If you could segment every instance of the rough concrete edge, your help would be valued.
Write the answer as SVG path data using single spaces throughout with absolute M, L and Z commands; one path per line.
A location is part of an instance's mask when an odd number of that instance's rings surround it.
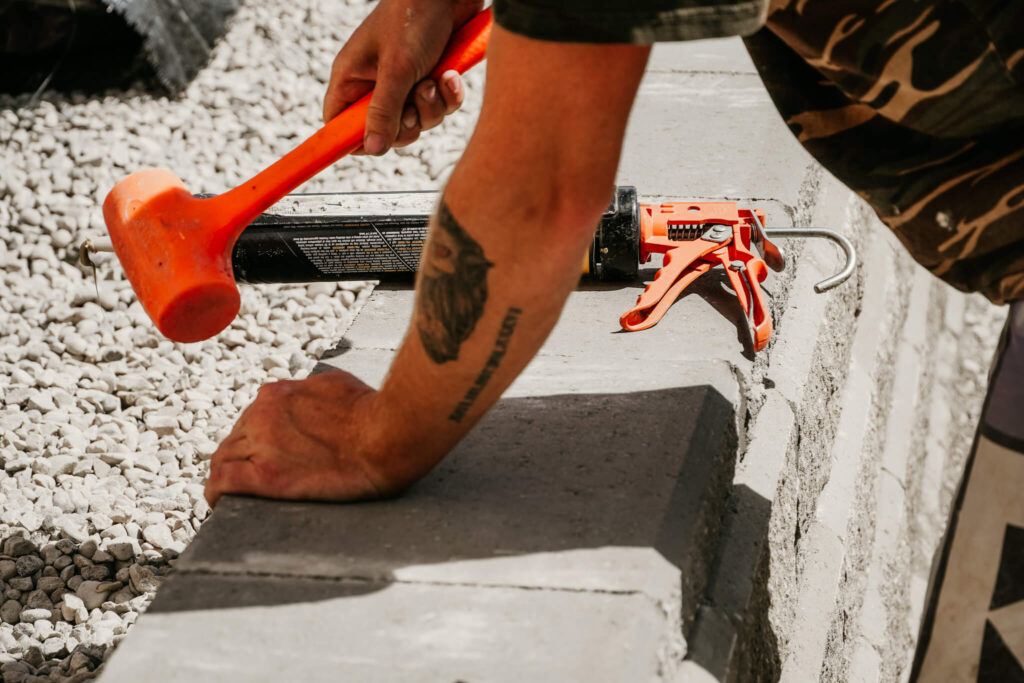
M 865 586 L 859 612 L 849 618 L 856 624 L 849 664 L 850 675 L 860 680 L 897 680 L 900 668 L 896 665 L 913 647 L 913 635 L 898 625 L 907 623 L 901 618 L 910 611 L 906 582 L 898 578 L 901 571 L 909 577 L 909 564 L 897 560 L 906 557 L 909 540 L 907 536 L 906 455 L 912 448 L 911 431 L 906 427 L 915 423 L 924 403 L 920 393 L 921 358 L 926 356 L 939 330 L 928 328 L 929 312 L 935 303 L 931 276 L 922 268 L 915 268 L 907 313 L 889 381 L 888 414 L 884 430 L 878 430 L 882 451 L 877 467 L 875 500 L 864 503 L 875 520 L 875 541 L 867 561 Z
M 769 601 L 769 552 L 778 524 L 772 509 L 763 529 L 747 525 L 759 522 L 746 504 L 736 498 L 744 493 L 736 485 L 763 497 L 772 506 L 778 504 L 785 466 L 795 459 L 800 443 L 800 426 L 796 419 L 798 403 L 808 399 L 783 387 L 775 388 L 769 378 L 771 367 L 797 368 L 788 385 L 796 388 L 836 357 L 845 368 L 851 330 L 858 322 L 845 302 L 851 298 L 849 292 L 839 292 L 839 296 L 825 297 L 813 293 L 811 285 L 831 271 L 833 256 L 819 244 L 787 244 L 787 255 L 794 267 L 774 278 L 770 303 L 777 330 L 771 346 L 756 358 L 749 380 L 738 369 L 734 370 L 746 397 L 742 419 L 753 427 L 742 430 L 737 476 L 715 562 L 718 567 L 731 566 L 731 591 L 723 586 L 724 575 L 712 580 L 690 635 L 690 652 L 677 680 L 710 677 L 716 680 L 750 680 L 750 674 L 767 681 L 776 677 L 778 664 L 779 649 L 772 626 L 779 620 L 767 614 L 760 625 L 749 620 L 757 600 Z M 783 207 L 793 225 L 817 224 L 813 220 L 836 194 L 843 195 L 845 223 L 855 229 L 852 238 L 859 247 L 869 227 L 863 216 L 863 203 L 813 163 L 805 169 L 798 206 L 790 207 L 765 199 Z M 848 341 L 835 355 L 823 354 L 820 348 L 838 334 Z M 811 332 L 797 339 L 777 333 L 784 325 Z M 860 302 L 864 277 L 859 267 L 853 299 Z M 788 427 L 787 436 L 779 444 L 777 419 Z M 753 665 L 768 663 L 771 669 L 754 672 Z M 758 585 L 758 576 L 763 576 L 765 586 Z
M 767 352 L 758 356 L 753 367 L 750 384 L 750 419 L 755 422 L 769 395 L 776 395 L 787 403 L 796 420 L 790 445 L 781 461 L 773 462 L 775 489 L 764 493 L 772 507 L 767 534 L 767 548 L 771 548 L 765 593 L 773 596 L 769 610 L 770 627 L 758 634 L 749 631 L 744 637 L 751 638 L 737 652 L 742 656 L 737 665 L 754 652 L 774 649 L 779 656 L 788 650 L 788 634 L 796 613 L 792 600 L 788 600 L 798 582 L 799 500 L 797 468 L 801 455 L 810 449 L 802 441 L 807 428 L 804 407 L 809 401 L 802 389 L 810 377 L 821 376 L 834 365 L 845 367 L 851 332 L 856 323 L 856 312 L 848 303 L 860 301 L 863 284 L 863 267 L 859 267 L 855 279 L 831 296 L 813 294 L 812 283 L 834 271 L 836 259 L 835 251 L 818 242 L 787 244 L 789 253 L 796 265 L 789 278 L 780 278 L 773 296 L 772 305 L 777 334 Z M 868 226 L 852 219 L 863 203 L 813 163 L 806 170 L 800 193 L 801 202 L 788 210 L 794 225 L 822 224 L 840 228 L 860 248 Z M 812 413 L 835 419 L 830 400 L 814 402 Z M 786 375 L 773 377 L 772 368 L 787 368 Z M 786 327 L 800 330 L 802 334 L 786 334 Z M 751 452 L 749 447 L 742 456 L 745 463 Z M 772 642 L 757 642 L 757 638 L 771 638 Z
M 844 559 L 822 663 L 821 681 L 849 681 L 861 631 L 857 629 L 850 638 L 848 625 L 858 623 L 867 590 L 869 571 L 876 547 L 879 525 L 892 520 L 881 520 L 875 513 L 879 504 L 891 504 L 890 500 L 877 498 L 878 480 L 882 472 L 889 422 L 893 409 L 895 383 L 892 368 L 896 367 L 903 340 L 909 332 L 908 323 L 912 305 L 927 310 L 928 280 L 917 276 L 922 272 L 899 252 L 896 247 L 889 255 L 894 261 L 890 286 L 886 289 L 883 327 L 894 332 L 887 337 L 882 337 L 874 353 L 869 412 L 861 446 L 853 480 L 856 484 L 850 504 L 843 545 Z M 857 661 L 859 667 L 870 666 L 872 657 L 862 658 Z M 859 349 L 870 353 L 870 348 Z

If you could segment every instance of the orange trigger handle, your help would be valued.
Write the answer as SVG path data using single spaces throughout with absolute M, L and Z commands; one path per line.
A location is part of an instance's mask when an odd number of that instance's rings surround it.
M 764 215 L 760 210 L 739 210 L 734 202 L 674 202 L 657 205 L 640 204 L 640 263 L 646 263 L 657 253 L 664 254 L 663 265 L 638 298 L 636 305 L 620 317 L 620 324 L 626 331 L 636 331 L 652 327 L 659 322 L 671 306 L 696 279 L 716 266 L 723 266 L 750 325 L 755 352 L 764 349 L 770 340 L 773 327 L 769 309 L 761 285 L 767 275 L 766 252 L 776 266 L 778 251 L 764 235 L 763 227 Z

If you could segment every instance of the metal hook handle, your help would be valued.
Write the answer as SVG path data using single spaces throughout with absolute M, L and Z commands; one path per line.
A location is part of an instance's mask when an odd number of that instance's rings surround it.
M 838 244 L 845 254 L 846 262 L 842 270 L 838 273 L 814 285 L 815 292 L 822 293 L 838 286 L 846 281 L 853 275 L 857 261 L 857 257 L 855 248 L 848 238 L 830 229 L 811 227 L 805 228 L 771 228 L 764 231 L 768 237 L 795 238 L 805 238 L 812 237 L 828 239 Z

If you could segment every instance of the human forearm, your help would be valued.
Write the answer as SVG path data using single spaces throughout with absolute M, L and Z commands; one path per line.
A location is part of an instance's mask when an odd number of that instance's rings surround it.
M 421 265 L 414 315 L 405 338 L 377 398 L 383 412 L 380 423 L 387 426 L 384 471 L 401 486 L 422 476 L 448 451 L 490 407 L 536 353 L 556 321 L 566 297 L 578 279 L 583 255 L 592 234 L 585 229 L 597 224 L 601 210 L 578 211 L 570 218 L 579 224 L 554 236 L 551 226 L 566 220 L 548 207 L 531 212 L 513 198 L 508 202 L 492 197 L 456 209 L 460 182 L 454 179 L 432 224 L 431 234 Z M 473 219 L 486 203 L 490 208 L 486 232 L 469 227 L 481 224 Z M 445 259 L 436 252 L 450 247 L 455 259 Z
M 399 483 L 415 480 L 432 467 L 481 417 L 533 357 L 556 322 L 567 295 L 578 280 L 583 256 L 610 196 L 629 107 L 646 58 L 646 49 L 623 46 L 568 46 L 530 41 L 496 30 L 489 53 L 488 90 L 478 127 L 447 188 L 422 258 L 413 321 L 378 397 L 380 414 L 382 470 Z
M 212 457 L 206 495 L 212 506 L 224 493 L 243 493 L 275 497 L 350 500 L 398 493 L 428 471 L 477 421 L 532 358 L 554 324 L 567 295 L 577 280 L 584 250 L 609 199 L 628 112 L 646 60 L 646 48 L 627 46 L 562 45 L 525 40 L 495 28 L 489 49 L 487 90 L 478 126 L 445 191 L 444 207 L 435 218 L 420 269 L 414 318 L 383 386 L 376 392 L 345 371 L 328 372 L 300 381 L 284 381 L 266 385 Z

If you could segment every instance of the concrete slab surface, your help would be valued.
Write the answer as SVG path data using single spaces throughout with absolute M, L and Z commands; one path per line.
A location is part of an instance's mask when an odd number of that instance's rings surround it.
M 684 198 L 771 198 L 791 207 L 798 204 L 803 170 L 815 162 L 791 134 L 772 103 L 758 76 L 721 73 L 675 73 L 647 72 L 642 82 L 631 116 L 617 178 L 619 183 L 635 185 L 641 194 Z
M 257 577 L 186 576 L 169 583 L 160 591 L 194 608 L 177 611 L 150 610 L 133 632 L 130 647 L 121 647 L 106 668 L 102 681 L 159 681 L 165 683 L 244 681 L 248 683 L 279 683 L 283 681 L 375 683 L 502 682 L 643 682 L 659 680 L 661 665 L 658 651 L 650 646 L 661 636 L 665 616 L 662 606 L 642 594 L 594 593 L 400 584 L 384 585 Z M 219 607 L 212 619 L 209 606 Z
M 433 473 L 399 499 L 344 506 L 306 503 L 271 503 L 254 499 L 233 499 L 212 518 L 184 556 L 187 572 L 252 573 L 383 581 L 422 581 L 648 593 L 660 601 L 679 591 L 679 571 L 697 560 L 690 555 L 699 544 L 693 530 L 706 523 L 704 502 L 724 489 L 735 442 L 733 404 L 710 385 L 617 394 L 570 394 L 504 399 Z M 680 413 L 671 421 L 649 407 L 668 404 Z

